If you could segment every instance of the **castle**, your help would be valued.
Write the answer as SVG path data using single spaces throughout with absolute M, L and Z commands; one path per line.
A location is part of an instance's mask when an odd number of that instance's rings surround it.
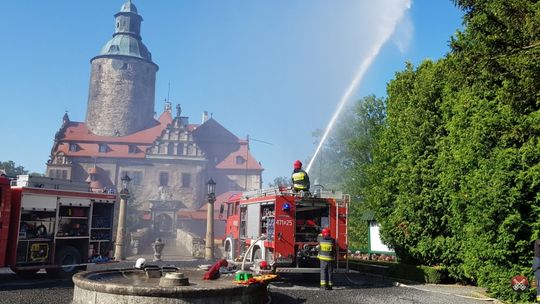
M 205 112 L 200 124 L 190 123 L 179 105 L 175 107 L 167 101 L 159 118 L 155 114 L 155 84 L 158 67 L 141 38 L 141 23 L 143 19 L 132 2 L 127 0 L 115 16 L 115 30 L 112 38 L 107 42 L 98 55 L 91 59 L 91 71 L 86 118 L 85 122 L 70 121 L 68 114 L 64 115 L 61 127 L 55 136 L 46 172 L 48 176 L 88 182 L 93 191 L 118 190 L 121 177 L 126 174 L 131 178 L 132 203 L 142 212 L 142 217 L 155 226 L 159 224 L 163 232 L 172 232 L 179 224 L 177 214 L 190 210 L 197 210 L 206 203 L 206 183 L 211 177 L 216 183 L 216 195 L 225 195 L 231 191 L 261 189 L 263 167 L 249 152 L 249 142 L 238 138 Z

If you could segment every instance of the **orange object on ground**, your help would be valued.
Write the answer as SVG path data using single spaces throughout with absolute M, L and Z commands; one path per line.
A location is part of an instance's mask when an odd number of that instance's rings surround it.
M 279 276 L 275 274 L 269 274 L 265 275 L 255 276 L 247 280 L 243 281 L 235 281 L 235 283 L 244 285 L 248 285 L 261 283 L 265 283 L 265 284 L 277 278 Z

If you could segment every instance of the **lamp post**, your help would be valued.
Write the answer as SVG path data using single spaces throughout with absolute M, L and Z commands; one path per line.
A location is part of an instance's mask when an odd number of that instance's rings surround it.
M 125 240 L 126 230 L 125 232 L 126 207 L 127 201 L 130 196 L 128 189 L 129 184 L 131 179 L 126 173 L 121 178 L 122 185 L 122 189 L 119 194 L 120 198 L 119 214 L 117 231 L 115 249 L 115 260 L 124 260 L 125 258 L 124 254 Z
M 213 207 L 215 200 L 215 189 L 216 183 L 211 178 L 207 183 L 208 204 L 207 219 L 207 231 L 206 235 L 205 258 L 207 260 L 214 260 L 214 255 L 213 251 L 214 247 L 214 230 L 213 226 L 214 222 L 214 207 Z

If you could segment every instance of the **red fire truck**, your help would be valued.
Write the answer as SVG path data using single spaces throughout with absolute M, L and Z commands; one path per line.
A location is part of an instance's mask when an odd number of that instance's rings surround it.
M 94 193 L 89 191 L 88 184 L 44 177 L 20 176 L 14 181 L 0 175 L 0 267 L 9 267 L 18 274 L 26 275 L 34 273 L 41 269 L 46 269 L 47 273 L 57 276 L 69 276 L 78 270 L 85 268 L 89 261 L 107 260 L 112 250 L 113 219 L 116 194 Z
M 226 235 L 223 243 L 227 259 L 236 260 L 245 256 L 246 260 L 253 262 L 264 260 L 278 272 L 316 272 L 318 264 L 317 253 L 318 237 L 323 227 L 331 228 L 331 236 L 336 240 L 338 267 L 347 259 L 347 234 L 349 197 L 340 192 L 330 191 L 319 191 L 317 195 L 301 196 L 292 192 L 287 188 L 279 187 L 271 189 L 249 192 L 231 197 L 226 204 Z

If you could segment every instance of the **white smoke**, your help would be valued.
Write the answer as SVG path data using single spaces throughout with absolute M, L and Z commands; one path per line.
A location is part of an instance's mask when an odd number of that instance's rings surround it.
M 375 42 L 371 45 L 367 54 L 363 59 L 357 70 L 356 74 L 347 88 L 339 101 L 338 106 L 326 128 L 324 133 L 316 149 L 314 154 L 305 171 L 309 172 L 322 147 L 341 112 L 353 94 L 357 89 L 363 78 L 367 70 L 380 51 L 381 47 L 390 39 L 396 30 L 397 25 L 400 24 L 411 4 L 411 0 L 387 0 L 385 1 L 379 1 L 375 6 L 373 11 L 384 9 L 380 24 L 377 24 L 376 31 L 376 37 Z M 412 26 L 405 32 L 409 33 L 408 37 L 405 41 L 410 41 L 412 34 Z

